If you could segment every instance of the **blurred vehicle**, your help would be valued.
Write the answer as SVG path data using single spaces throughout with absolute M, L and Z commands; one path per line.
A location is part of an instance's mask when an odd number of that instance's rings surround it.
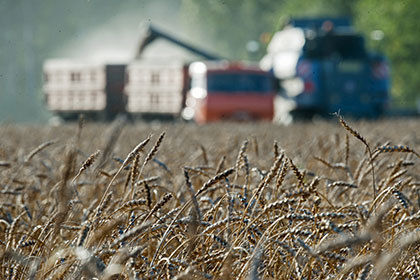
M 187 90 L 188 82 L 187 67 L 184 63 L 175 61 L 171 62 L 161 62 L 155 61 L 151 62 L 138 60 L 128 64 L 126 72 L 126 82 L 124 92 L 127 97 L 127 102 L 126 109 L 129 114 L 136 118 L 152 119 L 157 118 L 178 118 L 184 103 L 184 97 Z
M 363 36 L 355 32 L 350 20 L 345 18 L 305 18 L 290 20 L 286 27 L 275 34 L 268 46 L 266 55 L 260 62 L 261 68 L 272 72 L 280 81 L 284 101 L 293 101 L 294 105 L 288 113 L 295 117 L 302 117 L 307 118 L 316 115 L 327 115 L 338 111 L 342 114 L 358 118 L 363 117 L 377 117 L 382 115 L 387 108 L 389 101 L 390 83 L 389 64 L 383 55 L 370 52 L 366 50 Z
M 193 46 L 153 27 L 149 26 L 145 35 L 140 42 L 139 47 L 134 60 L 127 64 L 111 65 L 80 63 L 69 61 L 53 60 L 47 61 L 44 65 L 44 92 L 48 109 L 64 119 L 71 119 L 82 113 L 95 119 L 112 119 L 118 114 L 123 113 L 144 118 L 176 118 L 181 116 L 202 123 L 224 119 L 258 119 L 271 120 L 273 116 L 273 76 L 257 67 L 235 62 L 230 62 L 220 57 Z M 203 62 L 190 63 L 177 60 L 167 61 L 150 60 L 142 59 L 143 51 L 157 39 L 164 39 L 203 58 Z M 204 65 L 202 74 L 197 72 L 197 65 Z M 198 97 L 197 92 L 202 89 L 202 95 Z M 189 92 L 188 105 L 186 104 L 187 92 Z
M 129 63 L 126 72 L 126 83 L 124 91 L 128 98 L 126 109 L 129 114 L 135 117 L 139 117 L 148 119 L 163 118 L 179 118 L 185 105 L 186 94 L 189 89 L 190 81 L 188 70 L 189 63 L 176 58 L 162 61 L 157 59 L 149 60 L 143 58 L 143 54 L 150 45 L 157 40 L 164 40 L 184 49 L 197 56 L 207 60 L 212 60 L 219 61 L 223 59 L 220 56 L 213 54 L 194 46 L 160 30 L 150 24 L 140 41 L 137 52 L 133 61 Z
M 65 120 L 76 120 L 81 112 L 89 118 L 98 119 L 113 119 L 117 114 L 125 112 L 126 101 L 126 97 L 123 93 L 125 70 L 126 66 L 118 64 L 112 65 L 107 65 L 95 63 L 85 63 L 74 61 L 56 59 L 46 61 L 43 66 L 43 89 L 46 106 L 51 112 Z
M 183 117 L 186 119 L 193 119 L 199 123 L 221 120 L 267 120 L 271 121 L 274 115 L 274 98 L 275 94 L 274 81 L 272 74 L 255 66 L 242 63 L 216 62 L 195 62 L 190 65 L 189 70 L 191 82 L 191 87 L 188 93 L 186 101 L 186 106 L 183 111 Z

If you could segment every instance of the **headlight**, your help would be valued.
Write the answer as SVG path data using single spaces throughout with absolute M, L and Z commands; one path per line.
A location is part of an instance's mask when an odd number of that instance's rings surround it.
M 194 117 L 194 113 L 195 113 L 193 108 L 189 107 L 187 107 L 183 109 L 181 115 L 183 119 L 188 120 L 192 120 Z
M 204 99 L 207 95 L 207 91 L 205 89 L 201 88 L 192 88 L 190 92 L 191 96 L 197 99 Z

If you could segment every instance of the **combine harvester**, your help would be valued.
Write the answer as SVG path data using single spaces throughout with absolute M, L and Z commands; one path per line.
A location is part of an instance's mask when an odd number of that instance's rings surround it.
M 355 32 L 350 20 L 345 18 L 306 18 L 291 20 L 285 28 L 275 34 L 268 46 L 267 53 L 260 63 L 261 68 L 272 72 L 279 79 L 282 90 L 281 95 L 276 102 L 276 118 L 281 121 L 289 121 L 298 118 L 311 118 L 316 115 L 327 117 L 332 113 L 340 111 L 341 114 L 357 118 L 377 118 L 386 112 L 389 103 L 390 83 L 389 67 L 384 55 L 372 53 L 366 50 L 363 36 Z
M 113 119 L 118 114 L 127 114 L 134 118 L 139 116 L 143 118 L 177 118 L 181 116 L 187 119 L 202 123 L 227 119 L 252 120 L 272 120 L 274 113 L 274 103 L 275 89 L 272 73 L 262 70 L 257 66 L 239 62 L 231 62 L 197 48 L 149 25 L 146 35 L 141 41 L 135 58 L 131 63 L 114 65 L 81 63 L 70 61 L 55 60 L 47 61 L 44 65 L 44 93 L 48 109 L 65 120 L 75 119 L 81 113 L 94 119 L 105 120 Z M 143 51 L 157 39 L 164 39 L 205 59 L 191 63 L 186 63 L 178 60 L 166 61 L 149 61 L 142 58 Z

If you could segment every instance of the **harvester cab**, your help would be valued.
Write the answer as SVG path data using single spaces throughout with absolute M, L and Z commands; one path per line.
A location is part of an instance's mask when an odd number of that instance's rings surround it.
M 343 18 L 316 18 L 314 19 L 299 19 L 291 20 L 283 30 L 276 33 L 268 47 L 268 53 L 260 63 L 263 68 L 272 70 L 281 81 L 285 100 L 293 101 L 294 105 L 289 113 L 296 117 L 311 117 L 315 115 L 326 115 L 339 111 L 343 114 L 358 118 L 363 117 L 379 117 L 384 111 L 388 103 L 390 86 L 389 67 L 384 56 L 366 51 L 364 37 L 355 31 L 349 19 Z

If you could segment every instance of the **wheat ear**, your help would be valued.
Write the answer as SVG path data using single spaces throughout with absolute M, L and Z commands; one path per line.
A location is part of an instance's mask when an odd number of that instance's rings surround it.
M 368 151 L 370 160 L 371 167 L 372 177 L 373 182 L 372 182 L 374 198 L 375 200 L 377 193 L 375 178 L 375 173 L 373 163 L 372 151 L 366 139 L 359 133 L 355 130 L 356 129 L 351 128 L 338 112 L 334 114 L 339 118 L 339 120 L 340 124 L 351 134 L 357 139 L 361 141 L 366 147 Z

